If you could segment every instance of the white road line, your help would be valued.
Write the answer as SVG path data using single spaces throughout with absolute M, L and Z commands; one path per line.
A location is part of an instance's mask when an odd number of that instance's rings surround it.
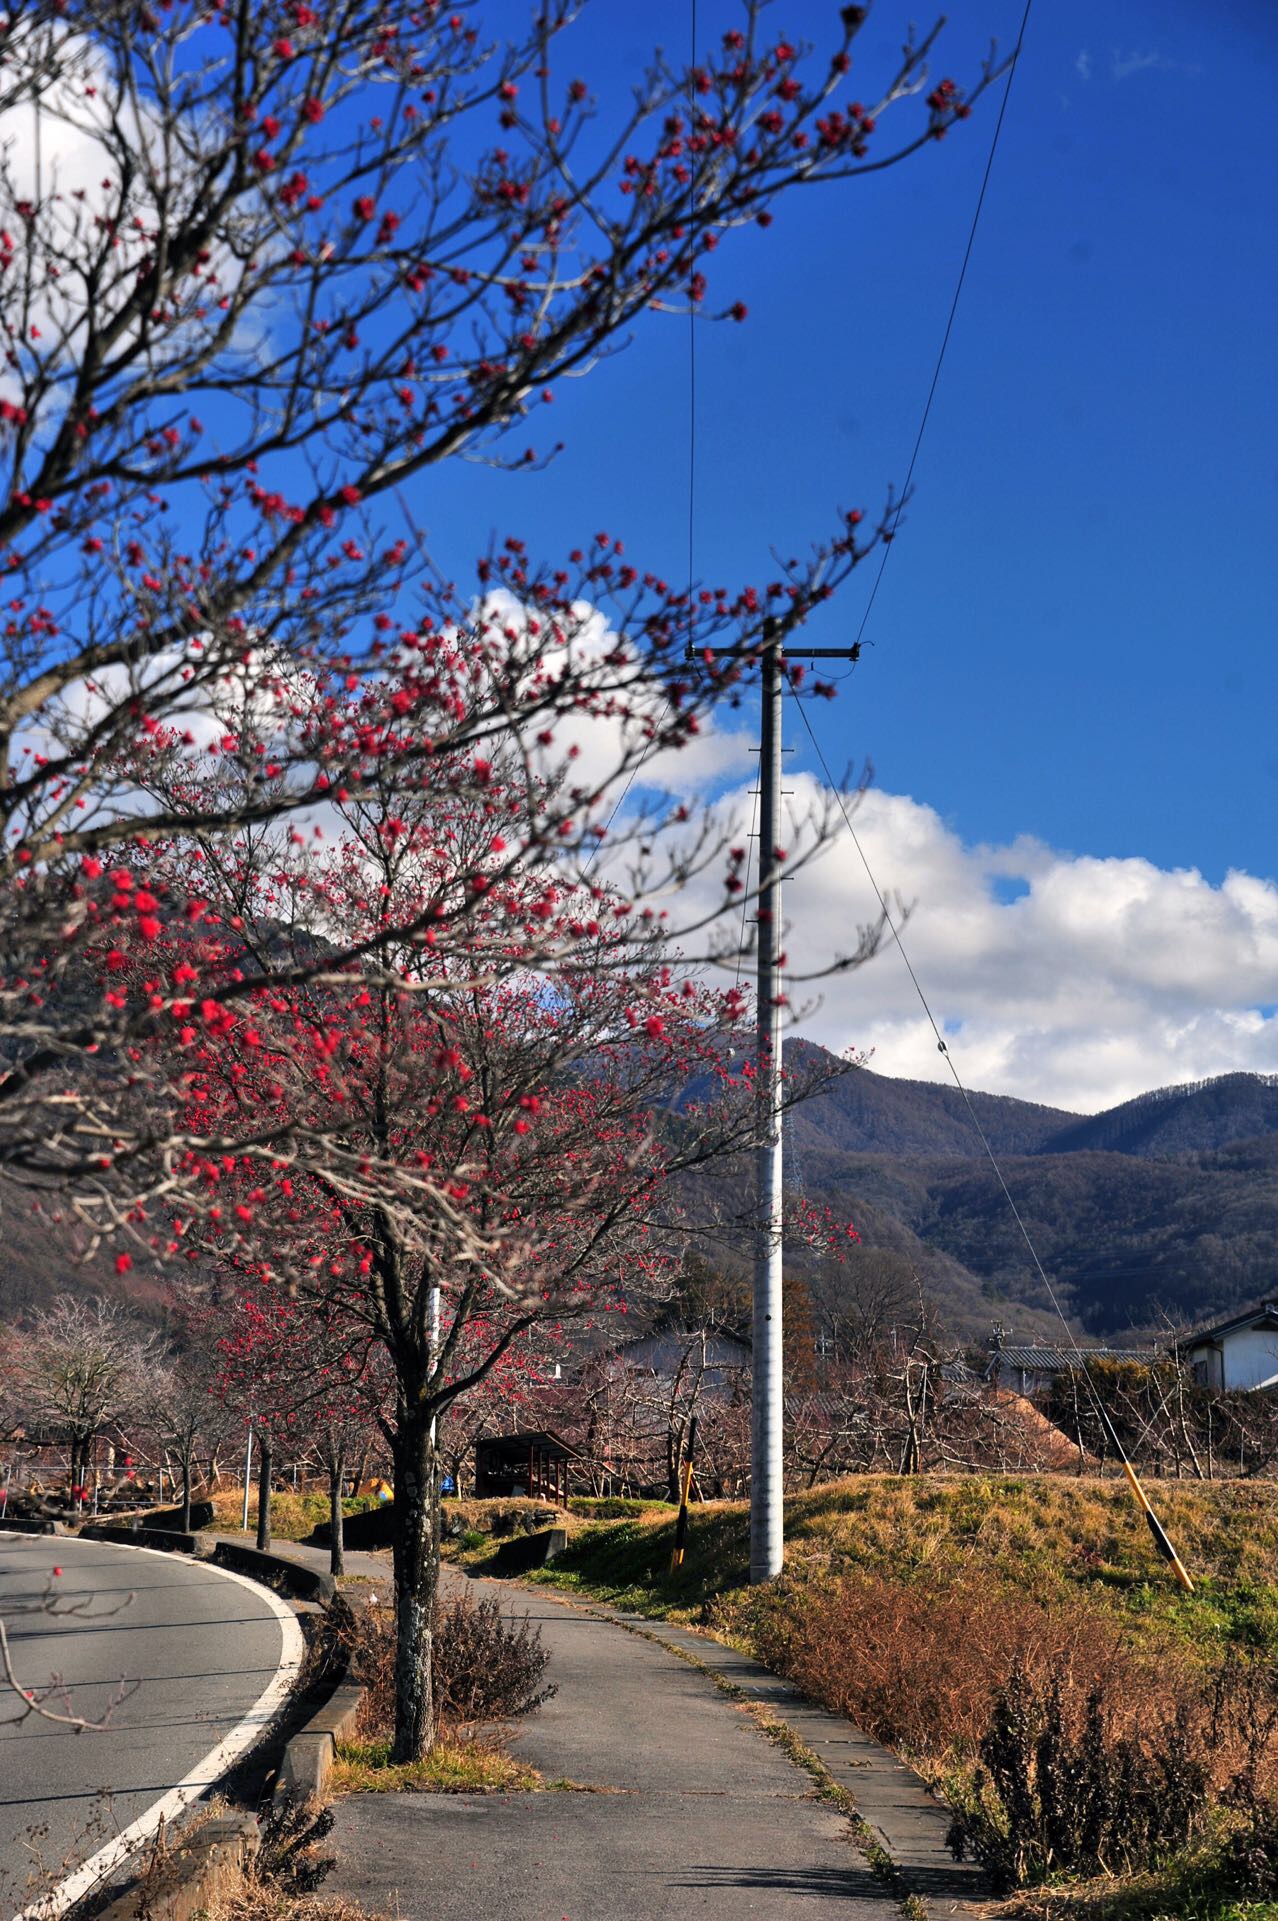
M 187 1806 L 218 1781 L 241 1755 L 254 1745 L 282 1707 L 302 1662 L 306 1647 L 296 1615 L 273 1591 L 241 1574 L 208 1561 L 125 1543 L 86 1543 L 92 1545 L 128 1547 L 130 1552 L 149 1554 L 168 1562 L 179 1561 L 242 1585 L 266 1601 L 279 1622 L 282 1638 L 281 1660 L 275 1676 L 245 1717 L 172 1789 L 42 1899 L 15 1915 L 12 1921 L 53 1921 L 121 1864 L 163 1824 L 175 1821 Z

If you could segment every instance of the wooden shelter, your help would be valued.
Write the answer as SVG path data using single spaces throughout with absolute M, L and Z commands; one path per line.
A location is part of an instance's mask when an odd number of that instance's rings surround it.
M 574 1449 L 548 1429 L 480 1437 L 475 1444 L 475 1496 L 480 1498 L 525 1496 L 561 1504 L 568 1498 L 571 1466 L 577 1457 Z

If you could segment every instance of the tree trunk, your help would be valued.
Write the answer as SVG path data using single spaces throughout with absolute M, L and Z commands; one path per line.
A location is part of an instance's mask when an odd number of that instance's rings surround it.
M 272 1452 L 270 1440 L 263 1430 L 258 1433 L 259 1455 L 256 1545 L 259 1551 L 268 1551 L 271 1544 L 271 1521 L 270 1517 Z
M 186 1533 L 191 1533 L 192 1493 L 192 1460 L 190 1454 L 184 1454 L 182 1460 L 182 1504 L 180 1530 Z
M 404 1764 L 425 1757 L 434 1742 L 433 1641 L 439 1569 L 439 1455 L 426 1420 L 402 1417 L 393 1444 L 396 1527 L 393 1552 L 396 1610 L 395 1727 L 391 1761 Z
M 329 1468 L 330 1498 L 330 1572 L 335 1578 L 344 1574 L 344 1531 L 343 1490 L 345 1467 L 344 1451 L 340 1451 L 331 1459 Z

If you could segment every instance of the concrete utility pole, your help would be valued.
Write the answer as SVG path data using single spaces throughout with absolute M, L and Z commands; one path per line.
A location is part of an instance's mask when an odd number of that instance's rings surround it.
M 779 1576 L 784 1562 L 783 1525 L 783 1095 L 781 1073 L 781 985 L 779 961 L 783 934 L 781 866 L 777 851 L 781 840 L 782 703 L 786 659 L 856 659 L 852 648 L 783 649 L 784 629 L 779 621 L 767 620 L 758 657 L 761 671 L 760 808 L 756 992 L 756 1141 L 757 1181 L 752 1329 L 752 1440 L 749 1580 L 757 1584 Z M 713 650 L 717 657 L 738 655 L 738 649 Z
M 244 1473 L 242 1519 L 242 1532 L 248 1532 L 248 1523 L 253 1442 L 253 1418 L 250 1417 L 247 1434 Z
M 761 718 L 759 780 L 759 878 L 757 904 L 756 1030 L 757 1177 L 752 1334 L 752 1457 L 750 1531 L 750 1582 L 774 1579 L 783 1566 L 783 1246 L 783 1119 L 780 1076 L 781 1020 L 778 969 L 782 928 L 782 891 L 777 849 L 780 842 L 782 723 L 782 665 L 779 627 L 769 621 L 761 661 Z

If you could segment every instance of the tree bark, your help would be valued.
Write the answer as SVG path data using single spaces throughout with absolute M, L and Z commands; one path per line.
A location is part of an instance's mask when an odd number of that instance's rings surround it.
M 344 1574 L 344 1533 L 343 1490 L 345 1466 L 344 1453 L 339 1452 L 330 1461 L 329 1471 L 330 1493 L 330 1572 L 335 1578 Z
M 429 1752 L 435 1737 L 433 1686 L 433 1642 L 439 1570 L 439 1458 L 428 1420 L 402 1416 L 392 1445 L 396 1525 L 393 1554 L 396 1609 L 395 1726 L 391 1760 L 399 1764 L 421 1759 Z
M 258 1440 L 259 1444 L 258 1488 L 256 1545 L 259 1551 L 268 1551 L 271 1544 L 271 1520 L 270 1516 L 272 1451 L 270 1441 L 264 1430 L 259 1430 Z
M 192 1491 L 192 1462 L 190 1454 L 184 1454 L 182 1461 L 182 1504 L 180 1528 L 182 1532 L 189 1533 L 191 1529 Z

